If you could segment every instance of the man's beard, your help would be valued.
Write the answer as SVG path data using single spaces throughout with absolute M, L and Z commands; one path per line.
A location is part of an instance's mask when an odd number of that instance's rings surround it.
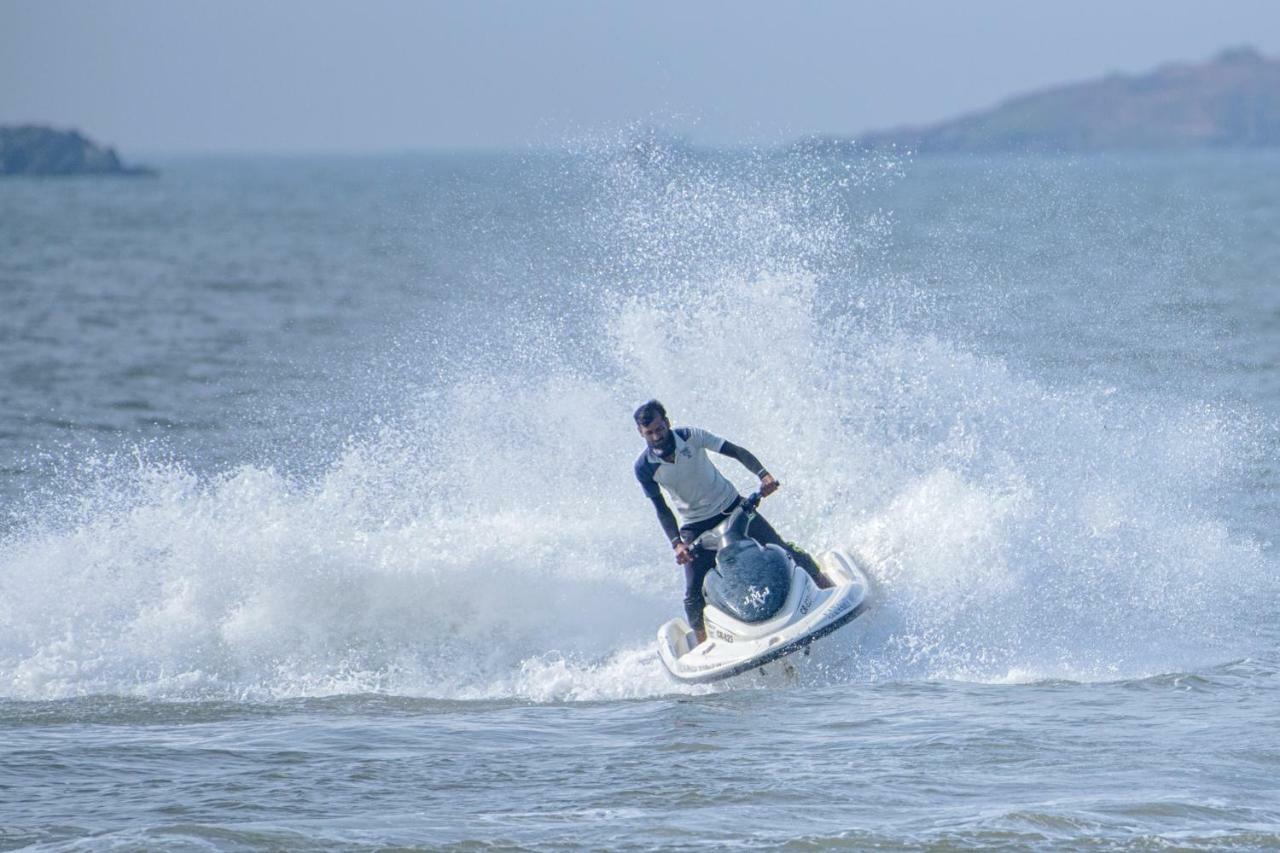
M 675 450 L 675 437 L 674 433 L 669 432 L 665 440 L 660 444 L 653 448 L 659 455 L 666 456 L 672 455 Z

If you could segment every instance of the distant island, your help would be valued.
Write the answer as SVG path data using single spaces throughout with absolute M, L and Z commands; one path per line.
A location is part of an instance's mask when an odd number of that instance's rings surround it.
M 0 175 L 153 175 L 152 169 L 124 165 L 113 148 L 98 145 L 75 130 L 60 130 L 40 125 L 19 125 L 15 126 L 0 126 Z
M 803 144 L 882 148 L 894 146 L 922 153 L 943 152 L 1077 152 L 1134 149 L 1179 149 L 1203 147 L 1251 147 L 1280 146 L 1280 60 L 1268 59 L 1249 47 L 1226 50 L 1205 64 L 1171 64 L 1137 76 L 1113 74 L 1099 80 L 1067 85 L 1016 97 L 989 110 L 928 126 L 906 127 L 868 134 L 855 140 L 812 139 Z

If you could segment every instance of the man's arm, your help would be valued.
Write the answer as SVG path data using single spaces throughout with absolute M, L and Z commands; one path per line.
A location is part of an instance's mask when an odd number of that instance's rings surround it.
M 735 459 L 750 471 L 758 476 L 761 481 L 761 495 L 766 497 L 774 492 L 780 485 L 751 452 L 744 448 L 725 440 L 718 452 Z
M 652 472 L 648 471 L 642 464 L 637 464 L 635 471 L 637 479 L 640 483 L 644 492 L 653 504 L 659 521 L 670 543 L 674 547 L 682 541 L 679 532 L 679 527 L 675 517 L 665 500 L 658 485 L 652 476 Z
M 735 459 L 750 471 L 762 479 L 769 474 L 760 461 L 748 450 L 726 440 L 720 449 L 720 453 Z
M 651 493 L 646 487 L 646 494 L 653 503 L 657 517 L 670 543 L 674 547 L 682 541 L 679 533 L 678 524 L 674 515 L 655 485 Z

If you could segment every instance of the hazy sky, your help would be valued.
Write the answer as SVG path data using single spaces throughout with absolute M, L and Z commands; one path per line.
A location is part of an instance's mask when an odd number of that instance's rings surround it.
M 1252 44 L 1270 56 L 1280 55 L 1280 3 L 1275 0 L 1123 0 L 920 2 L 714 2 L 647 0 L 632 2 L 448 2 L 285 0 L 80 0 L 0 0 L 0 123 L 35 121 L 77 127 L 130 155 L 159 152 L 246 150 L 369 150 L 528 145 L 615 131 L 631 123 L 658 125 L 707 143 L 770 143 L 818 131 L 847 134 L 899 124 L 931 121 L 988 106 L 1016 92 L 1118 72 L 1143 71 L 1170 60 L 1205 60 L 1226 46 Z

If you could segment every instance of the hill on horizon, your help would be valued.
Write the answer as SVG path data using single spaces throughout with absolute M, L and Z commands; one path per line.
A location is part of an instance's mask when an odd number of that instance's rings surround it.
M 1070 84 L 1014 97 L 991 109 L 930 125 L 902 127 L 869 133 L 850 141 L 827 137 L 826 142 L 866 148 L 903 147 L 919 152 L 1054 152 L 1211 147 L 1280 147 L 1280 60 L 1266 58 L 1251 47 L 1227 49 L 1203 64 L 1171 63 L 1141 75 L 1112 74 L 1098 80 Z

